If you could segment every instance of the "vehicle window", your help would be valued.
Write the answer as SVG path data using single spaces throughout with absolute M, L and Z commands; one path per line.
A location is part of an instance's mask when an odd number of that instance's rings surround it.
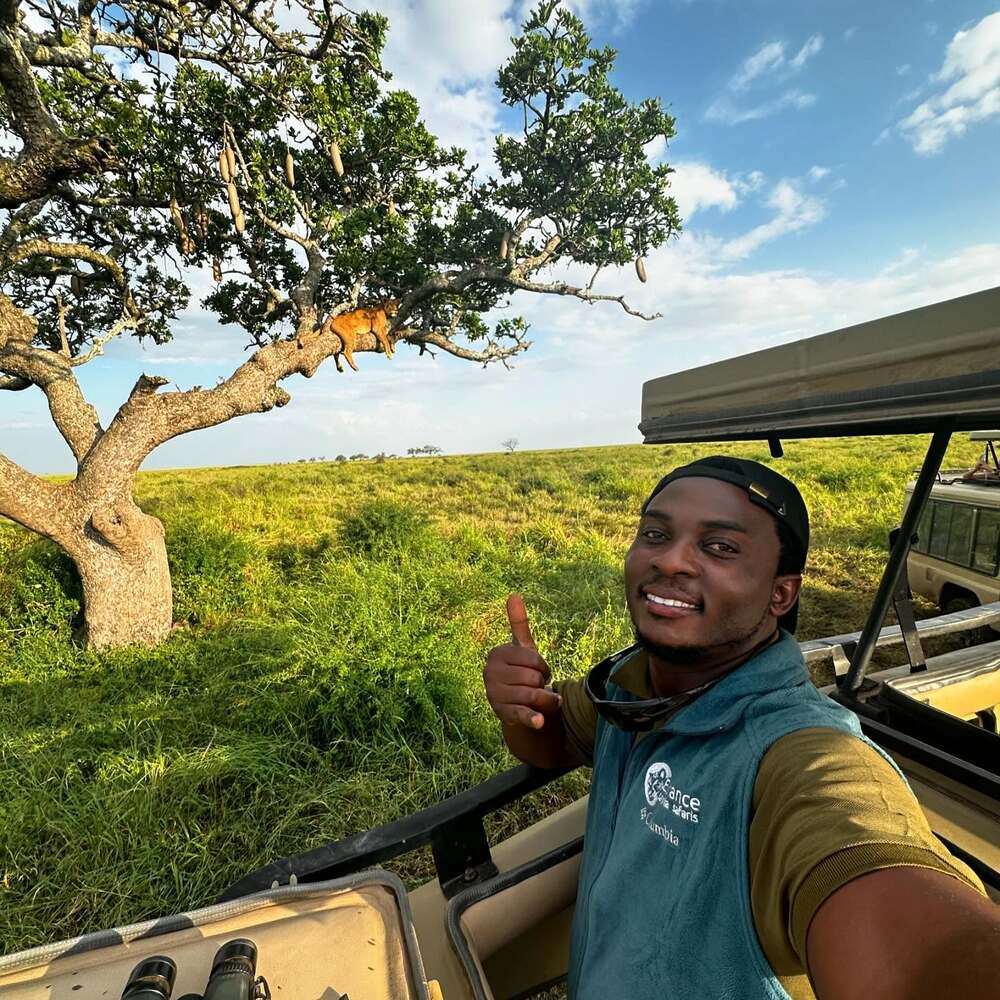
M 971 539 L 973 520 L 974 508 L 960 505 L 955 505 L 952 514 L 946 558 L 950 561 L 966 565 L 970 564 Z
M 922 552 L 927 552 L 934 506 L 934 502 L 928 502 L 925 506 L 918 524 L 917 529 L 918 541 L 911 546 L 915 551 Z
M 995 576 L 998 568 L 998 545 L 1000 545 L 1000 511 L 988 510 L 980 510 L 979 519 L 973 556 L 973 568 Z
M 929 536 L 929 542 L 928 551 L 930 555 L 940 558 L 946 558 L 952 513 L 954 509 L 954 504 L 938 502 L 934 506 L 934 516 L 931 530 Z

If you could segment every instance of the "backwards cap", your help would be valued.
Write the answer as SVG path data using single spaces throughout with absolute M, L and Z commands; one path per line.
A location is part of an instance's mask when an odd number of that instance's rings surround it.
M 710 456 L 680 467 L 665 475 L 654 488 L 642 507 L 643 514 L 652 501 L 667 485 L 680 478 L 692 477 L 713 478 L 728 483 L 746 491 L 749 500 L 759 506 L 787 528 L 787 533 L 797 548 L 792 554 L 800 567 L 804 567 L 809 544 L 809 526 L 808 513 L 802 497 L 794 483 L 765 465 L 754 461 L 723 456 Z M 798 600 L 779 621 L 779 625 L 794 634 L 798 613 Z

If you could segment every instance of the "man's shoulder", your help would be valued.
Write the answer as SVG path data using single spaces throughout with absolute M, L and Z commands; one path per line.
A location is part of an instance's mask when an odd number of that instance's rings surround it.
M 757 779 L 814 783 L 825 781 L 830 771 L 861 768 L 868 777 L 884 776 L 895 782 L 901 780 L 892 765 L 862 736 L 848 728 L 824 725 L 809 725 L 786 733 L 774 741 L 762 757 Z

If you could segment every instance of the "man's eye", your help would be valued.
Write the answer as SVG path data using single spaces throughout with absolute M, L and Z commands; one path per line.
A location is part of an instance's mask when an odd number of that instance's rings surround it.
M 640 537 L 650 541 L 662 541 L 666 536 L 662 530 L 654 528 L 645 528 L 640 530 Z
M 718 540 L 713 540 L 705 543 L 706 548 L 712 551 L 728 554 L 736 554 L 739 550 L 734 546 L 726 541 Z

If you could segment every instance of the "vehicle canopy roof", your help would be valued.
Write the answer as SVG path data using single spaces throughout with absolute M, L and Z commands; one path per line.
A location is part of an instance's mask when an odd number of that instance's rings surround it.
M 983 291 L 645 382 L 643 388 L 640 430 L 646 443 L 655 443 L 930 432 L 950 417 L 952 430 L 970 430 L 1000 425 L 1000 287 Z

